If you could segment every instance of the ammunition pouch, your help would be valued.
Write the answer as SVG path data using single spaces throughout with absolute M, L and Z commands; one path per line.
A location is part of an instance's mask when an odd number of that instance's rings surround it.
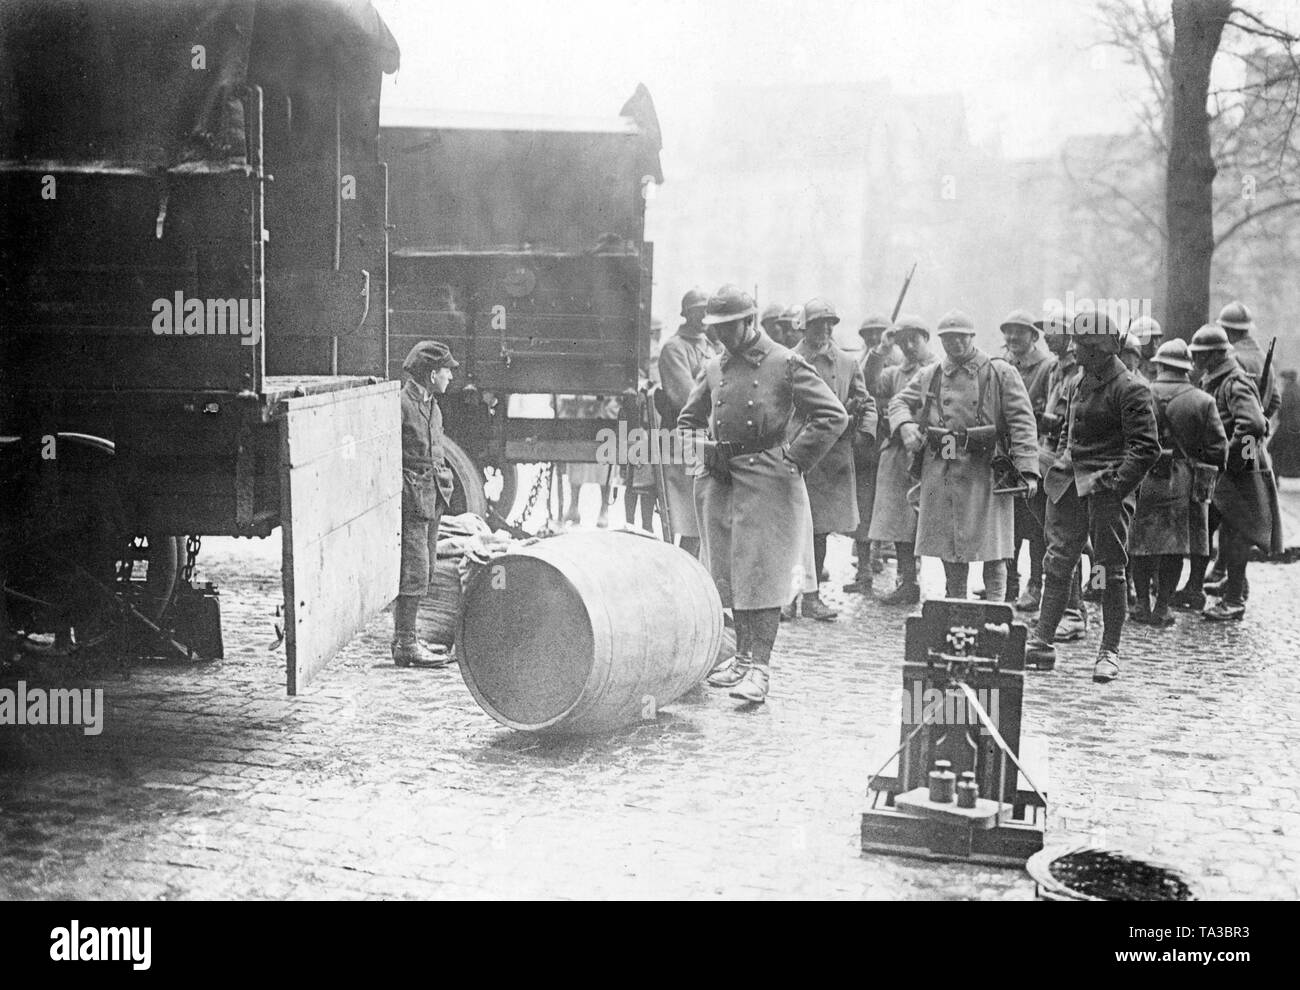
M 965 431 L 965 438 L 963 449 L 971 453 L 983 453 L 993 450 L 997 447 L 999 439 L 999 433 L 996 425 L 972 426 Z
M 939 427 L 927 427 L 925 440 L 928 446 L 937 453 L 941 452 L 946 439 L 950 436 L 960 436 L 952 431 Z

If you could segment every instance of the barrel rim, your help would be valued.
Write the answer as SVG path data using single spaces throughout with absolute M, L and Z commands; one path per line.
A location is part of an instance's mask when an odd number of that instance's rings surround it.
M 460 645 L 458 652 L 458 663 L 463 681 L 476 701 L 484 711 L 506 727 L 520 731 L 539 732 L 555 725 L 569 716 L 584 700 L 589 692 L 586 684 L 571 704 L 558 714 L 543 722 L 536 723 L 522 722 L 507 716 L 488 700 L 476 683 L 470 671 L 465 649 L 465 618 L 467 609 L 462 608 L 457 620 L 456 640 Z M 589 623 L 593 623 L 590 607 L 570 578 L 545 555 L 532 552 L 533 547 L 523 547 L 493 558 L 473 576 L 464 591 L 463 600 L 467 602 L 483 580 L 488 579 L 491 566 L 501 564 L 511 558 L 526 558 L 543 563 L 559 576 L 586 612 Z

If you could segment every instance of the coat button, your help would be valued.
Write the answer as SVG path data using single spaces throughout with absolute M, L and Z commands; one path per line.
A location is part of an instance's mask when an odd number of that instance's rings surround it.
M 754 422 L 751 420 L 746 420 L 746 425 L 751 427 L 754 426 Z
M 752 384 L 753 384 L 754 387 L 758 387 L 760 383 L 759 382 L 758 380 L 754 380 Z
M 752 457 L 748 459 L 748 463 L 753 466 L 756 462 L 755 458 Z
M 753 400 L 749 400 L 746 404 L 750 407 L 754 406 L 754 402 Z

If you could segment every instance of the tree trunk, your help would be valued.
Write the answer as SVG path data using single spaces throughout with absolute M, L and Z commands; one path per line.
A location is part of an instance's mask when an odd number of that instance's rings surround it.
M 1231 0 L 1172 0 L 1174 40 L 1170 69 L 1172 85 L 1172 121 L 1167 168 L 1166 207 L 1168 228 L 1167 309 L 1166 335 L 1187 339 L 1208 319 L 1211 264 L 1214 247 L 1213 226 L 1213 181 L 1217 170 L 1211 154 L 1207 101 L 1211 66 L 1232 6 Z

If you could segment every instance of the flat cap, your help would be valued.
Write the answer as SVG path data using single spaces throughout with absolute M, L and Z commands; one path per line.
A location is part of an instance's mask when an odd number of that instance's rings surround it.
M 416 375 L 422 375 L 441 368 L 457 368 L 459 364 L 452 355 L 449 347 L 441 341 L 425 340 L 414 345 L 403 362 L 402 369 Z

